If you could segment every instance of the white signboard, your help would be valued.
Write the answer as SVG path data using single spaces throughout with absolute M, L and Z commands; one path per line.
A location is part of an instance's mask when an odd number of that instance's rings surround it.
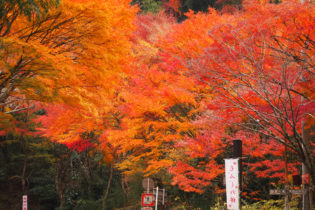
M 240 195 L 239 184 L 239 160 L 238 158 L 236 159 L 225 159 L 225 170 L 226 186 L 227 204 L 227 208 L 230 210 L 239 210 L 240 198 L 239 193 Z
M 22 206 L 22 210 L 27 210 L 27 195 L 23 195 L 22 198 L 22 202 L 23 202 Z

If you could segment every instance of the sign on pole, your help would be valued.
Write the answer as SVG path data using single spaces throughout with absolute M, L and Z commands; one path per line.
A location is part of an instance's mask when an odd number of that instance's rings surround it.
M 164 188 L 163 189 L 159 189 L 158 196 L 157 200 L 159 200 L 157 201 L 163 204 L 161 205 L 164 205 L 166 201 L 167 193 Z M 153 191 L 153 195 L 156 196 L 157 192 L 156 188 L 154 188 Z
M 150 178 L 146 178 L 142 180 L 142 184 L 143 188 L 147 191 L 148 194 L 149 192 L 149 191 L 153 189 L 154 187 L 154 181 Z
M 225 170 L 226 186 L 227 204 L 227 208 L 230 210 L 239 210 L 240 208 L 240 199 L 239 180 L 239 160 L 240 159 L 237 158 L 233 159 L 225 159 Z
M 27 210 L 28 206 L 27 205 L 27 195 L 23 195 L 22 198 L 22 210 Z
M 141 210 L 153 210 L 153 208 L 151 207 L 142 207 Z
M 153 194 L 149 193 L 143 193 L 142 196 L 142 202 L 141 202 L 143 207 L 152 206 L 154 206 L 155 202 L 154 203 L 154 198 Z
M 270 195 L 286 195 L 287 193 L 292 194 L 300 194 L 302 195 L 307 192 L 306 191 L 305 189 L 291 189 L 287 190 L 283 189 L 270 189 Z

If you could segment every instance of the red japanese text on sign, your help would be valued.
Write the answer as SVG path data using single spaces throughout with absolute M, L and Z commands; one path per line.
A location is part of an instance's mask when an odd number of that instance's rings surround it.
M 27 195 L 23 195 L 22 198 L 23 204 L 22 202 L 23 206 L 22 204 L 22 210 L 27 210 Z
M 225 169 L 226 185 L 227 203 L 228 209 L 233 210 L 239 210 L 239 204 L 240 200 L 239 191 L 239 176 L 238 163 L 238 159 L 225 159 Z

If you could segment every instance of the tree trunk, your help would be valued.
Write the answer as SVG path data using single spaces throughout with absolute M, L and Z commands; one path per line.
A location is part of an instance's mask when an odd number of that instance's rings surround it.
M 23 168 L 21 178 L 22 191 L 23 195 L 26 195 L 27 191 L 26 193 L 26 179 L 25 175 L 27 166 L 27 155 L 24 160 Z
M 102 209 L 105 210 L 106 206 L 106 201 L 109 194 L 110 187 L 111 185 L 113 174 L 113 163 L 111 163 L 110 168 L 110 175 L 108 181 L 105 195 L 103 197 L 102 205 Z
M 124 174 L 122 174 L 121 177 L 121 185 L 124 192 L 127 203 L 129 203 L 129 195 L 128 184 L 126 180 L 126 178 Z
M 59 210 L 63 210 L 65 201 L 64 190 L 65 187 L 61 177 L 62 177 L 62 160 L 60 160 L 60 161 L 56 163 L 56 172 L 55 179 L 56 191 L 58 195 L 60 203 L 59 208 L 61 209 Z

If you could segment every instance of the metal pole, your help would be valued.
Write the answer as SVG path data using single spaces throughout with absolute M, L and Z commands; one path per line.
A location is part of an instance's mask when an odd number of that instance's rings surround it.
M 157 185 L 156 190 L 156 197 L 155 206 L 155 210 L 157 210 L 158 200 L 158 194 L 159 190 Z
M 165 192 L 165 188 L 163 188 L 163 194 L 162 203 L 164 206 L 164 200 Z

